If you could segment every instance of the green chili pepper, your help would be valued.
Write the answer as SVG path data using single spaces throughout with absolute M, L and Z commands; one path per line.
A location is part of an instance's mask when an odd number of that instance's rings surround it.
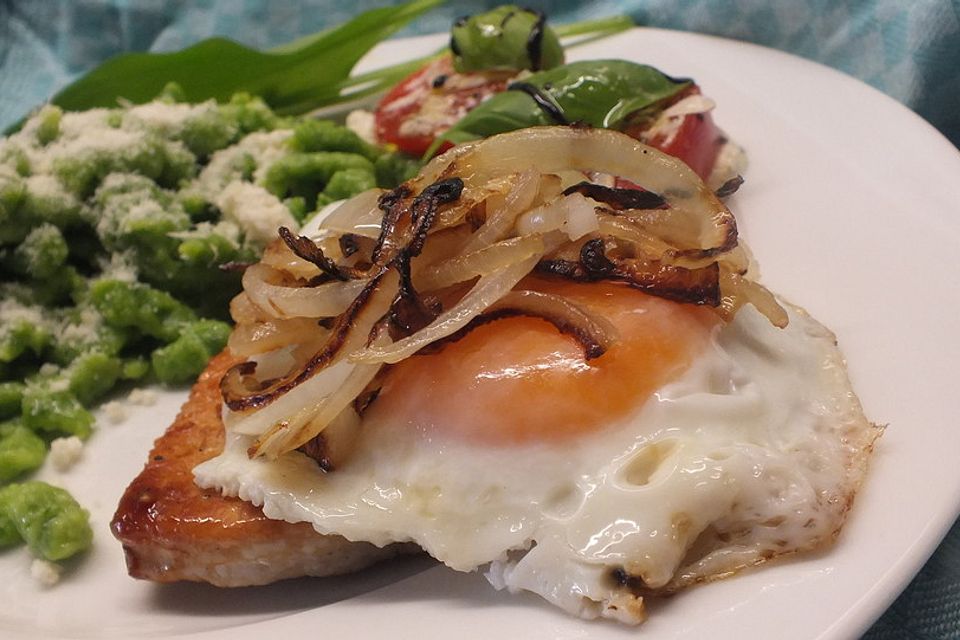
M 545 25 L 545 15 L 539 12 L 510 5 L 504 5 L 486 13 L 458 20 L 452 30 L 450 48 L 454 56 L 454 69 L 460 73 L 485 70 L 531 70 L 536 71 L 552 68 L 562 64 L 564 60 L 563 49 L 555 32 Z

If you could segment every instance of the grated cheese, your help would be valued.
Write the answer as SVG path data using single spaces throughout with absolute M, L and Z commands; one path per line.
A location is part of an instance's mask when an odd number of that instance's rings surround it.
M 289 153 L 287 142 L 294 132 L 285 129 L 266 132 L 257 132 L 249 134 L 237 143 L 212 155 L 208 164 L 201 172 L 194 186 L 209 199 L 215 198 L 217 194 L 231 183 L 242 179 L 242 170 L 246 158 L 252 158 L 256 165 L 252 178 L 254 182 L 262 182 L 271 165 Z
M 78 462 L 82 456 L 83 444 L 79 437 L 75 436 L 55 438 L 50 444 L 49 460 L 57 471 L 63 472 L 68 470 Z
M 112 424 L 120 424 L 126 421 L 128 417 L 127 408 L 120 402 L 113 400 L 103 404 L 101 408 L 108 421 Z
M 345 122 L 345 126 L 353 131 L 363 140 L 373 145 L 379 144 L 376 134 L 375 119 L 374 114 L 370 111 L 359 109 L 350 112 L 346 117 Z
M 249 241 L 264 246 L 276 237 L 278 228 L 282 226 L 295 230 L 299 226 L 285 205 L 275 196 L 262 187 L 250 183 L 237 181 L 231 183 L 217 196 L 215 203 L 225 218 L 237 224 L 243 231 Z
M 127 399 L 132 404 L 142 406 L 152 406 L 156 404 L 157 400 L 157 395 L 155 391 L 147 389 L 142 389 L 136 388 L 130 392 Z
M 48 588 L 54 586 L 59 582 L 62 571 L 62 567 L 55 563 L 38 558 L 32 561 L 30 569 L 31 577 L 42 586 Z
M 79 315 L 79 322 L 69 319 L 56 328 L 55 333 L 57 341 L 65 344 L 80 345 L 96 340 L 103 321 L 101 315 L 93 307 L 83 307 Z
M 51 376 L 55 375 L 60 372 L 60 367 L 53 363 L 47 362 L 42 364 L 38 371 L 41 376 Z

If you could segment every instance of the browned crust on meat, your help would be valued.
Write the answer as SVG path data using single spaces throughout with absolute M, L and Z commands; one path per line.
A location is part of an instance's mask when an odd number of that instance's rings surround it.
M 220 415 L 220 378 L 238 360 L 225 352 L 214 358 L 195 384 L 186 403 L 169 429 L 155 443 L 144 468 L 124 492 L 111 524 L 112 533 L 123 543 L 128 570 L 133 577 L 161 582 L 186 580 L 207 582 L 220 586 L 242 586 L 269 583 L 280 579 L 305 575 L 324 576 L 356 570 L 397 553 L 393 546 L 383 549 L 364 543 L 352 543 L 341 537 L 320 535 L 308 523 L 295 524 L 268 519 L 257 506 L 212 490 L 200 489 L 194 482 L 192 468 L 222 452 L 225 434 Z

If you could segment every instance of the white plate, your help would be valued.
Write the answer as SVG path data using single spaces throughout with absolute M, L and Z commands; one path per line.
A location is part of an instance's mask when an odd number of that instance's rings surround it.
M 262 588 L 223 590 L 197 585 L 152 585 L 127 578 L 120 548 L 109 534 L 108 523 L 120 493 L 141 466 L 151 442 L 172 421 L 184 393 L 163 393 L 156 407 L 140 408 L 122 425 L 101 424 L 78 467 L 63 476 L 46 468 L 41 475 L 69 488 L 91 510 L 96 536 L 95 550 L 70 568 L 62 583 L 49 591 L 37 587 L 29 575 L 30 558 L 23 549 L 0 554 L 0 635 L 8 638 L 181 636 L 240 639 L 265 637 L 444 638 L 522 637 L 527 638 L 723 638 L 835 639 L 857 637 L 874 621 L 921 566 L 957 515 L 960 503 L 960 430 L 956 417 L 955 363 L 960 362 L 960 290 L 953 278 L 960 242 L 960 154 L 931 127 L 895 101 L 833 70 L 765 48 L 703 36 L 648 29 L 640 29 L 574 51 L 578 58 L 621 57 L 650 63 L 673 75 L 694 77 L 717 102 L 716 120 L 749 151 L 751 162 L 744 189 L 731 200 L 744 237 L 753 248 L 768 286 L 803 306 L 836 331 L 869 418 L 890 425 L 877 450 L 870 474 L 839 543 L 827 553 L 780 563 L 686 593 L 654 606 L 648 623 L 640 630 L 570 619 L 532 596 L 515 597 L 493 591 L 479 574 L 458 574 L 412 558 L 339 579 L 298 580 Z M 393 41 L 366 61 L 367 67 L 429 51 L 440 38 Z

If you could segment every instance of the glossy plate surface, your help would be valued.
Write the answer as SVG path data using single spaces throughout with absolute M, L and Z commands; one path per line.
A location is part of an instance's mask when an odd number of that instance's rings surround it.
M 22 548 L 0 554 L 0 636 L 7 638 L 50 637 L 124 638 L 186 636 L 193 638 L 333 637 L 374 638 L 638 638 L 676 639 L 766 637 L 784 639 L 836 639 L 856 637 L 884 610 L 926 560 L 960 510 L 960 430 L 956 416 L 956 363 L 960 361 L 960 289 L 953 278 L 960 249 L 960 153 L 924 121 L 888 97 L 833 70 L 765 48 L 704 36 L 644 28 L 573 50 L 574 58 L 620 57 L 653 64 L 671 75 L 693 77 L 718 104 L 715 120 L 750 153 L 744 188 L 730 200 L 742 233 L 760 263 L 765 285 L 805 308 L 837 334 L 869 419 L 889 426 L 876 451 L 870 475 L 838 544 L 829 552 L 780 563 L 686 593 L 651 607 L 650 620 L 640 630 L 571 619 L 533 597 L 494 592 L 480 574 L 458 574 L 415 557 L 339 579 L 297 580 L 261 588 L 222 590 L 200 585 L 152 585 L 127 578 L 121 550 L 107 528 L 122 488 L 140 470 L 152 440 L 169 425 L 186 394 L 161 391 L 154 407 L 132 407 L 129 420 L 116 426 L 103 418 L 79 465 L 65 475 L 45 468 L 40 476 L 68 488 L 91 512 L 96 534 L 95 550 L 69 568 L 60 585 L 44 590 L 30 577 L 30 558 Z M 432 50 L 443 38 L 392 41 L 365 60 L 365 69 Z

